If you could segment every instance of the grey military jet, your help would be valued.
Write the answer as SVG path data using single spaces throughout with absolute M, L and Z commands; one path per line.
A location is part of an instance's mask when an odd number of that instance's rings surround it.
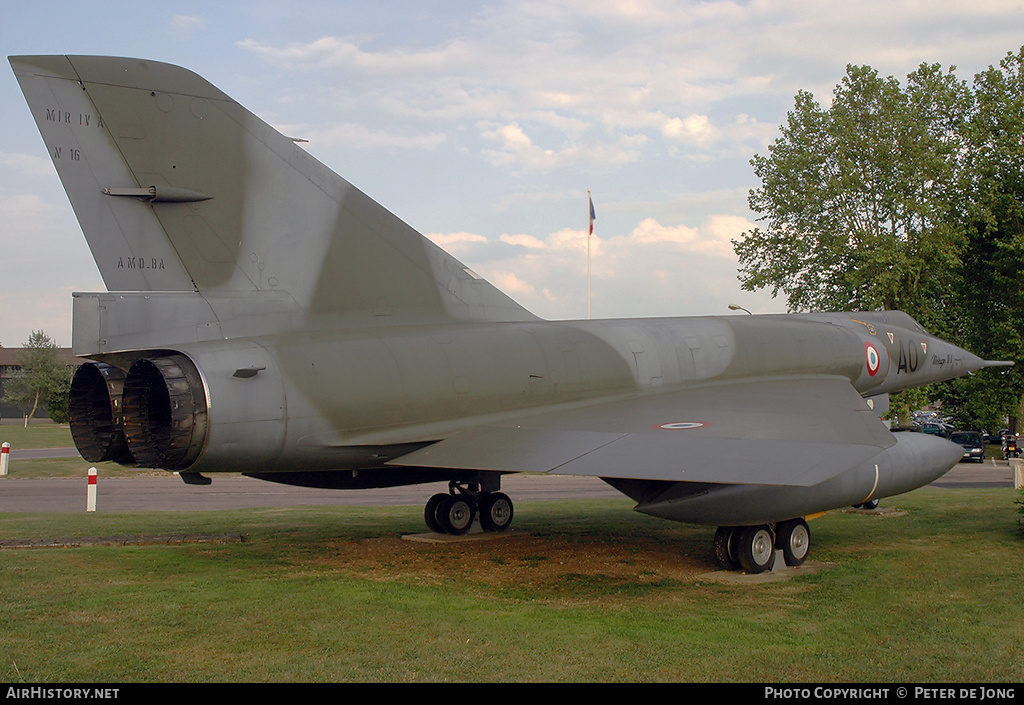
M 504 531 L 513 519 L 513 502 L 499 488 L 503 473 L 552 473 L 600 477 L 636 502 L 636 510 L 671 520 L 718 526 L 714 546 L 723 564 L 759 573 L 772 567 L 778 549 L 788 565 L 802 564 L 811 546 L 807 516 L 916 489 L 942 475 L 962 457 L 961 447 L 925 434 L 891 433 L 879 419 L 891 393 L 997 365 L 930 335 L 903 312 L 878 312 L 549 322 L 533 315 L 202 78 L 180 67 L 146 60 L 88 56 L 17 56 L 9 59 L 109 291 L 73 295 L 73 349 L 85 359 L 71 389 L 72 433 L 82 458 L 177 471 L 186 482 L 207 484 L 212 473 L 233 472 L 284 484 L 351 489 L 447 481 L 450 489 L 426 502 L 425 522 L 437 532 Z

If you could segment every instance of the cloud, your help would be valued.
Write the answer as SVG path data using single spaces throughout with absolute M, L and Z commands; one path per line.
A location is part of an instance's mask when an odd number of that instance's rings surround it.
M 544 241 L 534 236 L 522 234 L 516 235 L 502 234 L 499 238 L 501 242 L 530 249 L 546 249 L 548 246 Z
M 429 233 L 424 236 L 452 255 L 460 259 L 479 250 L 479 246 L 488 244 L 487 238 L 482 235 L 466 232 L 454 232 L 452 233 Z
M 653 218 L 648 218 L 639 223 L 633 231 L 623 238 L 613 238 L 611 242 L 624 241 L 626 245 L 667 245 L 684 252 L 735 261 L 735 254 L 731 239 L 738 238 L 741 233 L 752 228 L 754 224 L 746 218 L 732 215 L 712 215 L 697 228 L 684 225 L 672 226 L 663 225 Z
M 737 260 L 730 241 L 754 224 L 746 218 L 725 214 L 710 215 L 694 227 L 686 224 L 666 225 L 651 217 L 640 220 L 626 235 L 608 237 L 590 236 L 582 229 L 564 228 L 541 237 L 526 233 L 500 235 L 496 243 L 482 236 L 467 233 L 431 234 L 430 239 L 446 248 L 503 291 L 537 314 L 549 318 L 579 318 L 584 314 L 589 243 L 593 295 L 602 316 L 679 315 L 713 311 L 740 297 L 736 274 Z M 742 301 L 753 310 L 769 306 L 762 296 Z
M 324 36 L 309 42 L 295 42 L 279 47 L 250 39 L 238 42 L 239 47 L 250 51 L 273 64 L 294 69 L 340 70 L 375 76 L 385 75 L 402 76 L 410 73 L 419 74 L 450 71 L 471 66 L 476 58 L 479 47 L 476 43 L 457 39 L 445 42 L 441 46 L 427 50 L 364 49 L 365 45 L 372 43 L 374 36 Z
M 310 139 L 316 141 L 318 145 L 354 147 L 362 149 L 391 148 L 422 150 L 432 151 L 447 141 L 447 136 L 440 132 L 409 134 L 404 132 L 373 129 L 358 123 L 348 123 L 332 126 L 326 129 L 310 133 Z
M 179 33 L 191 33 L 198 30 L 202 30 L 206 29 L 207 23 L 204 18 L 194 15 L 182 15 L 178 14 L 173 16 L 171 22 L 171 27 L 174 32 Z
M 514 272 L 509 271 L 493 270 L 490 274 L 490 281 L 502 291 L 513 298 L 535 298 L 538 292 L 534 285 L 522 279 Z
M 495 3 L 446 26 L 445 31 L 409 38 L 390 32 L 319 36 L 308 41 L 276 43 L 249 38 L 237 45 L 268 64 L 307 76 L 334 87 L 323 113 L 335 122 L 368 125 L 364 133 L 351 129 L 341 136 L 320 125 L 312 128 L 335 143 L 390 144 L 408 149 L 430 150 L 450 146 L 520 178 L 571 169 L 606 168 L 649 161 L 658 157 L 702 163 L 749 155 L 765 147 L 797 90 L 808 89 L 826 98 L 847 63 L 877 64 L 882 72 L 911 70 L 921 61 L 942 61 L 951 51 L 996 61 L 991 25 L 1012 12 L 998 3 L 969 7 L 952 0 L 934 0 L 924 16 L 918 3 L 874 0 L 853 5 L 835 0 L 810 4 L 797 0 L 670 2 L 662 0 L 540 0 Z M 1020 42 L 1006 28 L 1006 49 Z M 756 111 L 770 106 L 767 120 Z
M 699 144 L 711 142 L 718 137 L 719 132 L 711 123 L 707 115 L 692 115 L 684 119 L 678 118 L 667 118 L 661 128 L 662 134 L 671 139 L 688 141 Z
M 0 344 L 10 347 L 22 344 L 33 330 L 43 330 L 65 347 L 71 344 L 71 292 L 77 290 L 102 290 L 102 282 L 74 215 L 48 158 L 2 151 L 0 155 L 0 252 Z
M 622 135 L 614 143 L 607 141 L 583 141 L 556 149 L 538 147 L 517 123 L 482 128 L 481 135 L 484 140 L 496 144 L 498 149 L 481 149 L 479 154 L 495 166 L 511 166 L 523 172 L 542 173 L 561 168 L 586 165 L 618 165 L 639 161 L 641 154 L 641 148 L 648 139 L 642 135 Z
M 681 22 L 690 16 L 658 3 L 634 3 L 622 8 L 604 2 L 595 7 L 557 1 L 551 7 L 541 3 L 501 4 L 487 9 L 470 23 L 424 47 L 388 46 L 372 35 L 330 36 L 278 45 L 247 38 L 238 45 L 271 65 L 321 77 L 336 74 L 335 90 L 327 101 L 345 114 L 379 114 L 366 136 L 349 130 L 351 137 L 373 145 L 385 123 L 403 124 L 414 135 L 429 135 L 429 139 L 408 140 L 409 147 L 431 149 L 444 142 L 464 148 L 493 166 L 507 168 L 520 175 L 548 173 L 558 169 L 591 165 L 609 166 L 636 163 L 660 141 L 703 149 L 724 135 L 720 117 L 693 108 L 730 94 L 737 79 L 723 80 L 712 87 L 699 75 L 706 65 L 694 66 L 684 42 L 676 42 Z M 626 27 L 614 27 L 616 34 L 603 35 L 600 48 L 588 41 L 588 33 L 574 21 L 581 16 L 584 21 L 612 24 L 627 19 Z M 676 24 L 664 28 L 651 17 L 664 17 Z M 719 67 L 715 74 L 726 75 L 729 68 Z M 325 128 L 318 131 L 330 137 L 334 132 Z
M 26 175 L 37 177 L 51 177 L 54 173 L 53 163 L 48 158 L 34 155 L 0 152 L 0 167 Z

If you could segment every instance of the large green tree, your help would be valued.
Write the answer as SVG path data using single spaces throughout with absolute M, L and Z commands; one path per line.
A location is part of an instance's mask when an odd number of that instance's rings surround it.
M 5 398 L 13 405 L 23 409 L 26 413 L 25 423 L 32 419 L 41 402 L 46 403 L 53 419 L 57 421 L 67 421 L 67 400 L 70 389 L 72 371 L 60 358 L 57 344 L 42 331 L 34 331 L 16 358 L 21 370 L 9 380 L 5 387 Z
M 943 72 L 938 65 L 923 65 L 907 79 L 906 89 L 893 78 L 882 78 L 870 67 L 849 66 L 829 108 L 823 108 L 809 92 L 797 93 L 796 104 L 767 156 L 755 155 L 751 162 L 762 185 L 751 192 L 748 203 L 763 224 L 734 241 L 744 289 L 770 288 L 774 295 L 785 294 L 790 310 L 847 310 L 902 309 L 939 332 L 945 327 L 930 304 L 937 292 L 947 290 L 965 244 L 964 232 L 945 217 L 957 186 L 957 161 L 962 149 L 961 127 L 969 108 L 970 90 L 950 72 Z
M 975 76 L 973 110 L 965 128 L 965 156 L 962 174 L 962 196 L 950 216 L 964 224 L 968 244 L 961 256 L 961 270 L 956 299 L 958 339 L 976 353 L 990 359 L 1024 360 L 1024 181 L 1024 47 L 1015 54 L 1009 53 L 999 64 Z M 995 375 L 987 374 L 957 380 L 941 388 L 941 396 L 949 408 L 956 411 L 962 423 L 991 429 L 1001 424 L 1003 416 L 1023 417 L 1024 368 L 1019 365 Z
M 790 311 L 903 309 L 930 330 L 991 358 L 1020 359 L 1022 326 L 1011 311 L 1023 312 L 1020 287 L 1013 282 L 1024 260 L 1024 243 L 1021 239 L 1021 157 L 1022 54 L 1010 55 L 997 67 L 976 76 L 973 88 L 936 64 L 923 64 L 902 83 L 893 78 L 882 78 L 870 67 L 849 66 L 827 109 L 802 90 L 767 155 L 755 155 L 751 162 L 762 186 L 750 192 L 749 204 L 761 224 L 733 242 L 740 261 L 740 279 L 745 289 L 769 288 L 774 295 L 784 294 Z M 953 408 L 978 407 L 966 415 L 976 424 L 983 416 L 1011 413 L 1009 399 L 1021 399 L 1017 372 L 1009 375 L 984 374 L 963 383 L 902 395 L 896 406 L 923 403 L 930 396 L 940 396 Z

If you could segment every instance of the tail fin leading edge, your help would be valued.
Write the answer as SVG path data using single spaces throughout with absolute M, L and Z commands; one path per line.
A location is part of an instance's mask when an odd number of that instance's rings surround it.
M 201 295 L 265 292 L 292 297 L 299 309 L 315 313 L 495 321 L 535 319 L 528 312 L 215 87 L 187 69 L 157 62 L 93 56 L 22 56 L 9 58 L 109 291 L 198 291 Z

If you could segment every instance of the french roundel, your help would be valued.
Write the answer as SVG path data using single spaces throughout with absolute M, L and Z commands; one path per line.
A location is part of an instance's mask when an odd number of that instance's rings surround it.
M 881 365 L 881 358 L 878 349 L 870 342 L 865 342 L 865 355 L 867 370 L 870 376 L 874 377 L 879 370 Z

